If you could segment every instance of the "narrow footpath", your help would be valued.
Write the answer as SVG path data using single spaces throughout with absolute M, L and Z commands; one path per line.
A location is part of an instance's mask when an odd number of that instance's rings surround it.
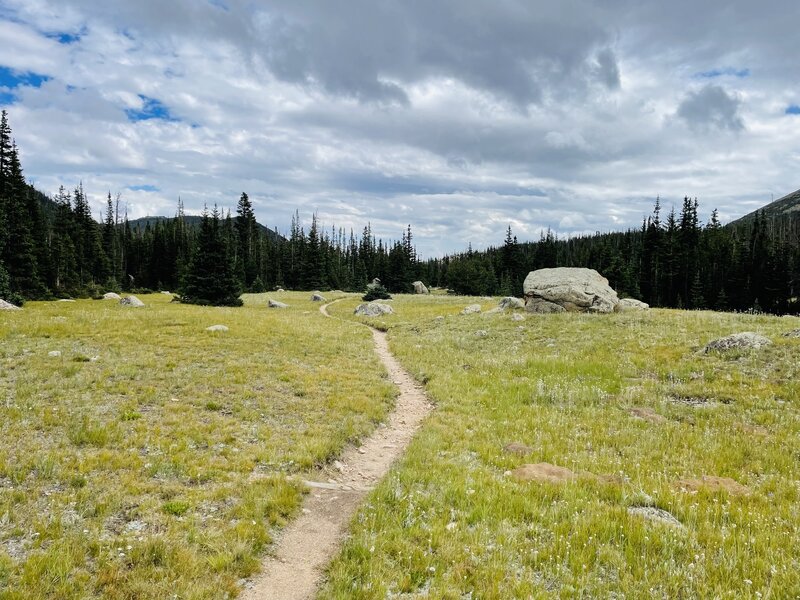
M 261 572 L 245 588 L 241 597 L 246 600 L 303 600 L 313 598 L 319 587 L 327 565 L 339 549 L 347 531 L 347 527 L 362 499 L 385 475 L 394 461 L 402 455 L 422 421 L 433 409 L 422 388 L 391 354 L 386 334 L 371 328 L 376 353 L 400 392 L 394 408 L 386 420 L 358 447 L 348 446 L 333 464 L 336 472 L 325 481 L 305 481 L 312 490 L 303 503 L 302 514 L 285 528 L 276 542 L 273 554 L 265 559 Z M 339 300 L 320 306 L 320 312 L 326 317 L 331 318 L 326 308 Z

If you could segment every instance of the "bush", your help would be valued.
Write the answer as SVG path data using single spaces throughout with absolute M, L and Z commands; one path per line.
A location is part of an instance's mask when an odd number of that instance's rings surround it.
M 367 302 L 383 299 L 391 299 L 391 296 L 383 285 L 377 284 L 371 284 L 368 288 L 366 293 L 361 299 Z

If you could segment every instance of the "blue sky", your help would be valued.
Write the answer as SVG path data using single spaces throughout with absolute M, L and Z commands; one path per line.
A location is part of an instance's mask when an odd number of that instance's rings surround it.
M 427 3 L 354 1 L 336 5 L 326 1 L 253 3 L 249 0 L 137 0 L 0 0 L 0 102 L 8 111 L 27 177 L 47 194 L 82 182 L 98 217 L 108 193 L 119 194 L 132 217 L 174 214 L 179 196 L 191 214 L 208 203 L 233 208 L 242 190 L 251 195 L 259 222 L 286 231 L 296 208 L 306 223 L 316 211 L 322 223 L 360 230 L 368 221 L 383 238 L 397 238 L 411 222 L 420 253 L 428 255 L 501 243 L 509 223 L 520 239 L 536 239 L 548 227 L 565 236 L 639 226 L 658 195 L 667 207 L 688 195 L 698 198 L 704 216 L 717 207 L 723 219 L 733 219 L 800 187 L 800 69 L 794 46 L 800 7 L 796 2 L 729 0 L 723 9 L 684 0 L 665 2 L 511 0 L 490 5 L 476 0 L 439 0 Z

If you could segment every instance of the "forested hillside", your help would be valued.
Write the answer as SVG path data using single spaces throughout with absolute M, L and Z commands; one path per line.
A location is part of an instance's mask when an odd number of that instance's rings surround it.
M 362 290 L 368 281 L 377 276 L 391 292 L 409 291 L 415 279 L 464 294 L 521 294 L 524 275 L 538 267 L 581 266 L 599 270 L 621 294 L 639 298 L 655 306 L 731 310 L 760 310 L 778 313 L 797 312 L 800 271 L 800 211 L 770 216 L 764 212 L 723 227 L 713 211 L 708 223 L 700 224 L 697 201 L 686 197 L 680 210 L 664 215 L 659 200 L 640 229 L 563 239 L 548 231 L 536 242 L 518 242 L 509 226 L 503 245 L 479 252 L 471 250 L 443 258 L 418 259 L 410 225 L 401 233 L 400 240 L 390 243 L 375 238 L 368 224 L 359 234 L 334 227 L 323 229 L 314 217 L 307 232 L 297 212 L 285 237 L 258 224 L 248 194 L 242 193 L 234 215 L 222 215 L 214 208 L 209 214 L 218 255 L 231 267 L 240 290 L 257 292 L 275 288 Z M 107 290 L 180 289 L 186 278 L 188 265 L 199 249 L 200 217 L 187 217 L 179 200 L 174 218 L 149 217 L 136 223 L 128 220 L 118 198 L 108 196 L 102 224 L 93 219 L 82 185 L 70 191 L 63 188 L 50 200 L 26 183 L 5 111 L 0 126 L 0 298 L 19 304 L 26 299 L 97 295 Z

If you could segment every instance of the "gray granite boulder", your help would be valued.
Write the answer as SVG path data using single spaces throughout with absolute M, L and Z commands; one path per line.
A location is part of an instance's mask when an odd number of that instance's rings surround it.
M 616 292 L 608 285 L 608 281 L 595 270 L 583 268 L 562 267 L 542 269 L 528 273 L 523 285 L 526 309 L 531 312 L 540 313 L 572 312 L 612 313 L 619 302 Z
M 119 304 L 123 306 L 132 307 L 143 307 L 146 305 L 135 296 L 127 296 L 120 299 Z
M 378 302 L 362 303 L 355 309 L 354 314 L 359 316 L 374 317 L 381 316 L 385 314 L 393 314 L 394 312 L 391 306 Z

